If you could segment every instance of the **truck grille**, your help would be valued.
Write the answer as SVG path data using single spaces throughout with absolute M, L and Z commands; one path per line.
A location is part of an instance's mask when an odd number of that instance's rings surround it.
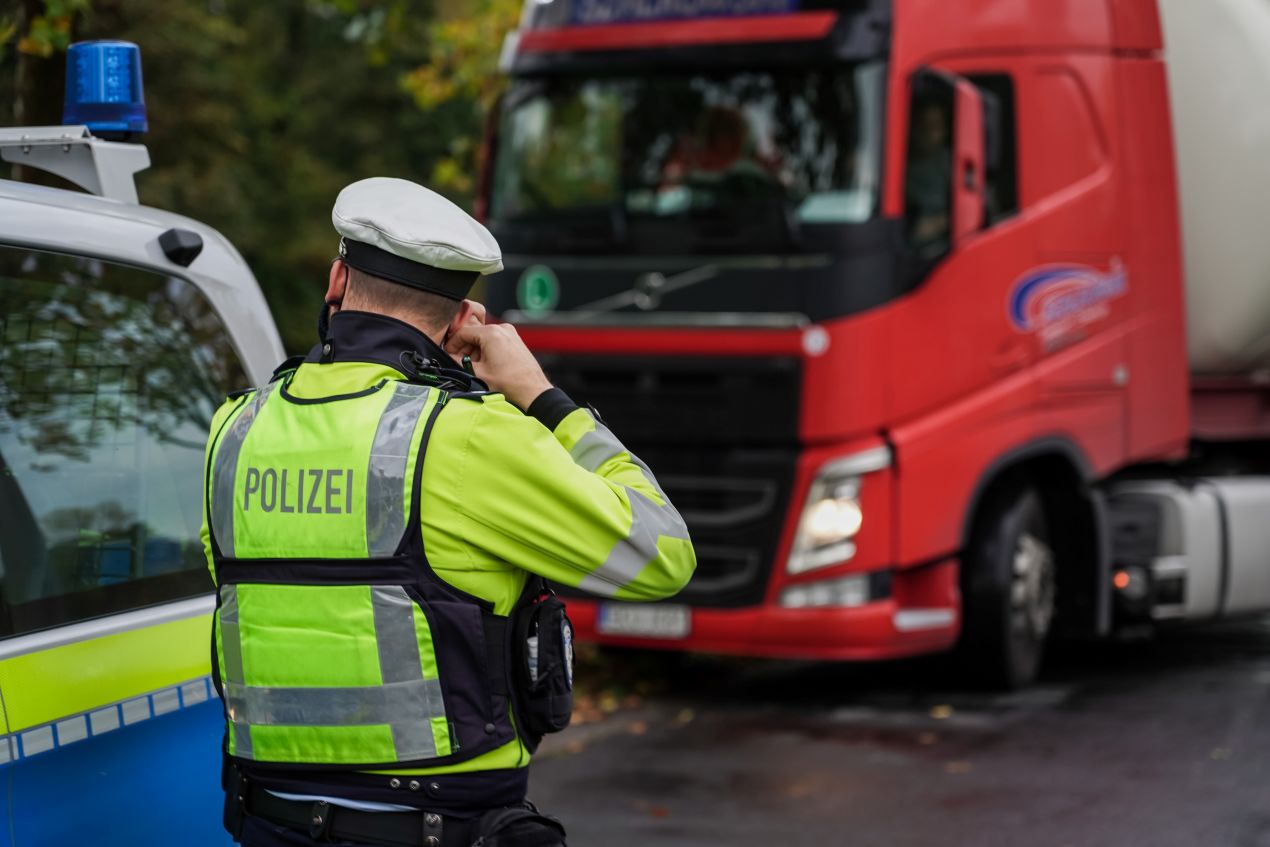
M 655 444 L 794 444 L 797 438 L 801 367 L 797 357 L 739 357 L 735 358 L 598 356 L 543 355 L 538 356 L 550 379 L 578 402 L 592 405 L 623 442 L 633 447 Z
M 672 600 L 698 606 L 737 607 L 762 603 L 791 495 L 795 467 L 800 372 L 796 358 L 703 359 L 647 357 L 542 357 L 552 381 L 580 402 L 593 404 L 623 443 L 650 465 L 665 491 L 687 522 L 698 558 L 698 569 L 688 586 Z

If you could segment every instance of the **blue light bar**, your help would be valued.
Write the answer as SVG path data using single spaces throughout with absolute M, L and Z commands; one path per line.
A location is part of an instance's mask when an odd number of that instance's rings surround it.
M 94 134 L 105 137 L 123 137 L 146 132 L 148 128 L 143 89 L 140 52 L 137 44 L 121 41 L 90 41 L 72 44 L 68 49 L 63 124 L 86 124 Z

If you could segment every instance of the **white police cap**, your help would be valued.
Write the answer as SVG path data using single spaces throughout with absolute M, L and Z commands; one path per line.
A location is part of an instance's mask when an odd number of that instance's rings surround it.
M 376 177 L 354 182 L 340 191 L 331 214 L 335 230 L 341 235 L 340 254 L 346 264 L 372 275 L 454 299 L 463 299 L 479 276 L 503 270 L 500 247 L 486 228 L 446 198 L 416 183 L 396 178 Z

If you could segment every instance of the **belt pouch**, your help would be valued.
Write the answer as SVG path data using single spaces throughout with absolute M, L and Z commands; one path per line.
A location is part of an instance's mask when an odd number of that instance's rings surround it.
M 573 708 L 573 630 L 565 610 L 565 605 L 551 590 L 544 590 L 530 602 L 525 603 L 512 614 L 511 623 L 514 687 L 518 705 L 518 717 L 532 747 L 536 747 L 542 735 L 560 731 L 570 724 Z

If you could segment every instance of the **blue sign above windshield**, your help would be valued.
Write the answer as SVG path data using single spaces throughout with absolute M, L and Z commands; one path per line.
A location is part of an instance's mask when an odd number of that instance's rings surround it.
M 683 20 L 697 18 L 750 16 L 793 12 L 799 8 L 799 0 L 575 0 L 572 9 L 572 23 L 582 25 Z

